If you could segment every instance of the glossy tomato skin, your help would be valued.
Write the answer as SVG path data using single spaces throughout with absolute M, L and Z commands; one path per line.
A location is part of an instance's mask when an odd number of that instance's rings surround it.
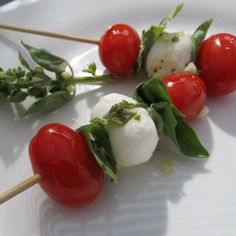
M 163 79 L 163 81 L 166 85 L 168 93 L 170 96 L 173 103 L 186 117 L 190 119 L 196 117 L 203 108 L 205 103 L 206 97 L 206 87 L 204 83 L 201 78 L 200 78 L 194 74 L 190 73 L 172 73 Z
M 223 95 L 232 92 L 236 89 L 236 37 L 233 35 L 225 33 L 220 33 L 222 34 L 217 34 L 210 37 L 203 42 L 199 50 L 197 57 L 197 66 L 200 71 L 200 77 L 205 81 L 207 88 L 209 94 L 216 95 Z
M 137 32 L 131 26 L 124 24 L 117 24 L 110 27 L 103 35 L 100 40 L 99 49 L 99 55 L 101 60 L 103 64 L 107 69 L 109 71 L 116 74 L 123 74 L 127 73 L 133 69 L 136 63 L 140 48 L 140 38 Z
M 52 123 L 41 128 L 31 141 L 29 147 L 29 153 L 34 173 L 38 173 L 42 175 L 43 179 L 39 184 L 46 193 L 55 201 L 64 205 L 71 206 L 80 206 L 94 201 L 102 191 L 104 175 L 102 170 L 90 152 L 85 139 L 81 134 L 62 124 Z

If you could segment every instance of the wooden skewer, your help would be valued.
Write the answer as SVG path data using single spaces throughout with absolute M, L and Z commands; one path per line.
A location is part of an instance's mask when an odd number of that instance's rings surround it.
M 20 183 L 1 194 L 0 195 L 0 205 L 5 202 L 12 198 L 18 194 L 26 190 L 34 185 L 38 183 L 42 180 L 42 176 L 39 174 L 34 174 L 34 175 L 26 179 Z
M 0 29 L 3 29 L 8 30 L 21 32 L 33 34 L 50 37 L 56 38 L 73 41 L 80 42 L 88 43 L 90 44 L 94 44 L 98 45 L 99 44 L 99 40 L 97 40 L 86 38 L 81 37 L 77 36 L 56 33 L 44 31 L 32 29 L 20 27 L 18 26 L 10 25 L 0 24 Z

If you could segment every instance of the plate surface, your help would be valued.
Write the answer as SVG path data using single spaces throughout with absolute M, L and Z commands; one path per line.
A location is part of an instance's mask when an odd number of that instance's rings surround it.
M 209 161 L 201 161 L 184 158 L 165 138 L 161 143 L 161 151 L 155 154 L 150 162 L 141 166 L 121 170 L 119 174 L 119 185 L 113 185 L 107 180 L 103 192 L 96 202 L 88 206 L 77 209 L 66 208 L 55 203 L 46 196 L 39 186 L 35 186 L 0 207 L 0 235 L 9 236 L 50 236 L 55 235 L 59 236 L 70 235 L 96 236 L 100 235 L 113 236 L 127 235 L 132 236 L 146 235 L 171 236 L 207 236 L 211 235 L 220 236 L 236 236 L 236 170 L 236 155 L 236 112 L 235 107 L 236 93 L 227 96 L 215 98 L 208 98 L 207 105 L 210 110 L 208 117 L 191 123 L 210 153 Z M 64 33 L 76 34 L 92 38 L 99 38 L 104 31 L 109 25 L 119 22 L 124 22 L 132 25 L 140 32 L 153 24 L 158 24 L 162 18 L 178 3 L 177 1 L 151 0 L 142 1 L 132 0 L 109 1 L 105 0 L 72 0 L 68 1 L 58 0 L 17 0 L 0 8 L 0 22 Z M 13 107 L 1 101 L 0 111 L 0 193 L 32 174 L 27 148 L 29 140 L 42 125 L 52 122 L 60 122 L 75 128 L 88 122 L 91 108 L 102 95 L 116 91 L 130 96 L 137 82 L 131 81 L 101 86 L 89 85 L 78 86 L 78 95 L 69 103 L 56 112 L 46 115 L 18 119 L 15 114 L 22 107 Z M 6 68 L 18 65 L 17 54 L 19 50 L 24 51 L 20 44 L 21 40 L 35 46 L 45 48 L 67 59 L 72 65 L 77 75 L 90 62 L 95 61 L 102 70 L 97 53 L 97 48 L 94 46 L 5 31 L 0 31 L 1 67 Z M 218 32 L 229 32 L 236 34 L 235 27 L 236 23 L 235 14 L 236 4 L 234 0 L 216 1 L 212 4 L 206 4 L 205 0 L 188 0 L 181 14 L 168 26 L 168 31 L 176 31 L 183 30 L 191 34 L 199 23 L 210 17 L 214 18 L 214 23 L 209 32 L 211 34 Z M 176 165 L 175 172 L 169 176 L 164 176 L 158 172 L 158 160 L 165 157 L 174 159 Z

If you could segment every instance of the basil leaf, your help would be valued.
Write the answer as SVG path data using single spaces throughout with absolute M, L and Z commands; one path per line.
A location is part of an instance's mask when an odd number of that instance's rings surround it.
M 154 122 L 155 125 L 157 130 L 158 136 L 159 137 L 163 134 L 164 128 L 164 123 L 162 118 L 160 114 L 154 110 L 152 106 L 151 106 L 147 109 L 150 116 Z
M 37 101 L 30 106 L 22 115 L 23 116 L 24 116 L 35 113 L 44 113 L 50 111 L 55 110 L 62 106 L 67 102 L 73 97 L 69 92 L 65 91 L 57 91 Z
M 141 76 L 147 77 L 147 74 L 145 69 L 146 59 L 148 53 L 153 44 L 161 35 L 164 31 L 167 25 L 182 9 L 184 4 L 180 4 L 176 6 L 176 7 L 169 15 L 163 18 L 163 19 L 158 26 L 151 26 L 148 30 L 144 30 L 142 33 L 141 48 L 137 61 L 135 68 L 135 73 L 138 78 L 143 77 Z
M 165 107 L 157 110 L 155 106 L 155 104 L 151 105 L 157 113 L 161 116 L 164 124 L 164 133 L 172 140 L 175 145 L 184 155 L 192 157 L 205 158 L 209 156 L 209 154 L 205 148 L 203 146 L 199 140 L 197 136 L 193 130 L 185 121 L 183 117 L 175 114 L 172 106 L 169 104 Z
M 28 63 L 19 51 L 18 56 L 19 60 L 22 66 L 29 70 L 30 72 L 31 70 L 31 69 Z
M 133 93 L 133 99 L 134 99 L 139 103 L 145 103 L 142 93 L 143 90 L 142 87 L 144 83 L 143 81 L 143 83 L 139 83 L 136 87 Z
M 36 98 L 40 98 L 45 97 L 47 93 L 47 89 L 45 88 L 35 87 L 33 87 L 28 90 L 28 94 L 31 96 L 34 96 Z
M 152 109 L 150 114 L 153 119 L 157 129 L 158 134 L 164 132 L 173 142 L 180 151 L 184 154 L 188 156 L 201 158 L 204 157 L 208 157 L 209 155 L 206 149 L 202 145 L 199 140 L 197 136 L 191 128 L 185 121 L 183 115 L 173 104 L 168 94 L 165 86 L 158 76 L 155 76 L 147 81 L 137 86 L 134 97 L 139 101 L 141 100 L 151 107 L 148 108 L 148 110 Z M 159 121 L 162 124 L 158 124 Z
M 5 99 L 6 95 L 5 93 L 1 92 L 0 93 L 0 100 L 3 99 Z
M 164 124 L 164 132 L 167 136 L 171 138 L 171 139 L 177 147 L 178 149 L 180 148 L 177 140 L 175 130 L 177 123 L 177 122 L 173 113 L 172 108 L 172 104 L 168 103 L 167 104 L 164 108 L 160 109 L 155 106 L 155 104 L 152 104 L 153 109 L 161 116 Z
M 198 50 L 201 43 L 204 39 L 210 26 L 211 26 L 213 20 L 211 19 L 209 19 L 198 26 L 198 27 L 195 31 L 192 36 L 192 44 L 191 61 L 194 62 L 195 62 Z
M 28 95 L 28 94 L 19 90 L 20 91 L 15 91 L 11 93 L 12 94 L 8 96 L 7 99 L 8 101 L 14 103 L 18 103 L 24 101 L 25 99 Z
M 89 64 L 88 65 L 87 69 L 84 69 L 83 72 L 86 72 L 92 74 L 94 77 L 96 74 L 96 68 L 97 70 L 96 65 L 94 62 Z
M 184 154 L 188 156 L 194 157 L 205 158 L 209 156 L 209 154 L 208 152 L 201 143 L 198 138 L 196 134 L 190 126 L 184 121 L 183 117 L 176 116 L 177 124 L 175 131 L 176 133 L 176 138 L 177 138 L 180 149 L 180 151 Z
M 111 123 L 115 125 L 122 126 L 126 124 L 129 120 L 133 118 L 135 119 L 139 119 L 139 115 L 136 112 L 130 111 L 130 109 L 138 107 L 144 107 L 144 104 L 138 104 L 140 103 L 133 104 L 135 103 L 129 103 L 128 101 L 124 100 L 123 101 L 117 104 L 113 105 L 107 114 L 105 114 L 102 120 L 103 123 L 106 124 Z
M 81 127 L 76 131 L 81 132 L 85 135 L 85 136 L 90 150 L 97 162 L 106 174 L 110 177 L 113 182 L 117 183 L 117 177 L 116 173 L 117 171 L 116 162 L 113 156 L 110 142 L 109 137 L 105 128 L 101 123 L 93 123 Z
M 11 76 L 15 78 L 13 79 L 18 79 L 24 77 L 25 75 L 25 71 L 20 67 L 16 67 L 18 68 L 9 68 L 7 71 L 6 69 L 5 75 L 7 76 Z
M 44 73 L 35 73 L 32 78 L 30 82 L 34 87 L 45 88 L 46 88 L 52 84 L 53 83 L 53 79 L 52 81 L 51 78 Z
M 163 19 L 159 25 L 160 26 L 164 28 L 165 29 L 167 25 L 183 8 L 184 4 L 182 3 L 183 4 L 178 4 L 175 9 L 173 9 L 169 15 L 163 18 Z
M 147 104 L 149 107 L 152 103 L 165 102 L 171 102 L 171 100 L 166 90 L 165 84 L 161 81 L 159 76 L 153 76 L 152 78 L 144 82 L 139 84 L 136 88 L 133 96 L 136 101 L 136 98 L 138 102 L 143 102 Z
M 49 71 L 51 71 L 57 73 L 61 73 L 65 71 L 66 67 L 72 68 L 71 67 L 67 61 L 59 57 L 52 54 L 48 51 L 44 49 L 39 49 L 31 46 L 22 42 L 22 45 L 27 49 L 31 56 L 34 61 L 41 66 Z

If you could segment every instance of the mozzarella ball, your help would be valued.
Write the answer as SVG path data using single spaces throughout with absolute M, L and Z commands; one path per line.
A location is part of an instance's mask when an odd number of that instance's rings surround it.
M 127 167 L 137 165 L 148 161 L 151 157 L 156 147 L 159 140 L 155 125 L 153 121 L 146 110 L 147 109 L 136 107 L 138 108 L 132 108 L 130 111 L 137 113 L 139 115 L 139 119 L 131 118 L 125 125 L 121 126 L 111 125 L 107 125 L 106 127 L 109 137 L 114 157 L 119 165 Z M 104 115 L 108 113 L 112 106 L 125 100 L 131 103 L 137 103 L 134 99 L 120 94 L 112 93 L 101 98 L 101 100 L 92 108 L 91 119 L 98 118 L 103 118 Z
M 192 45 L 192 41 L 189 35 L 185 35 L 182 31 L 177 33 L 163 33 L 161 37 L 155 41 L 148 53 L 146 60 L 146 70 L 149 76 L 151 76 L 155 74 L 159 74 L 161 78 L 162 78 L 171 73 L 176 72 L 182 72 L 186 66 L 191 60 Z
M 112 106 L 123 101 L 124 100 L 130 103 L 134 104 L 138 103 L 132 98 L 121 94 L 113 93 L 111 93 L 100 98 L 100 101 L 92 108 L 91 113 L 91 119 L 98 118 L 102 119 L 104 115 L 106 115 L 110 110 Z

